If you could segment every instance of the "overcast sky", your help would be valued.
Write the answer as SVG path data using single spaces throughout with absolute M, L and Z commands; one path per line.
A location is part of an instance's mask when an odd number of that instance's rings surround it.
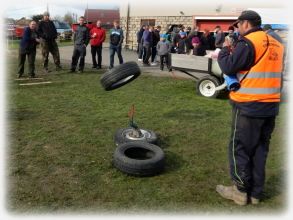
M 19 0 L 15 0 L 15 4 L 8 4 L 3 14 L 6 17 L 17 19 L 24 17 L 30 17 L 36 14 L 42 14 L 47 9 L 47 3 L 51 17 L 57 16 L 62 16 L 68 12 L 77 14 L 79 16 L 84 15 L 84 12 L 88 5 L 88 9 L 119 9 L 119 3 L 114 1 L 89 0 L 87 1 L 77 1 L 79 2 L 65 0 L 59 1 L 36 1 L 34 0 L 26 2 L 22 4 L 23 1 Z

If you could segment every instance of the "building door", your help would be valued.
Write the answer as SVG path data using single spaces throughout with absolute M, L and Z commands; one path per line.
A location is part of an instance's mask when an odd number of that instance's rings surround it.
M 144 25 L 156 26 L 155 25 L 155 19 L 141 19 L 141 26 Z

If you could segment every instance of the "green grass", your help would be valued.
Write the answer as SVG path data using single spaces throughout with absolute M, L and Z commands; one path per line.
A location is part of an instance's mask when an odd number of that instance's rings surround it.
M 48 76 L 42 76 L 46 80 L 51 80 L 54 84 L 25 87 L 19 86 L 19 81 L 15 81 L 15 59 L 11 57 L 11 62 L 7 65 L 8 73 L 8 104 L 7 109 L 9 137 L 7 160 L 7 208 L 12 212 L 116 212 L 183 213 L 254 213 L 283 212 L 286 207 L 286 192 L 285 175 L 287 167 L 284 159 L 286 152 L 284 132 L 286 123 L 286 104 L 282 105 L 281 112 L 272 138 L 267 167 L 267 175 L 264 201 L 258 206 L 239 207 L 232 202 L 221 199 L 215 191 L 216 184 L 229 184 L 227 146 L 230 133 L 231 109 L 227 99 L 208 99 L 195 95 L 194 82 L 189 80 L 177 80 L 170 78 L 141 76 L 131 84 L 110 92 L 104 91 L 98 82 L 102 72 L 87 72 L 83 74 L 53 73 Z M 125 175 L 112 166 L 112 156 L 115 149 L 113 136 L 116 129 L 128 126 L 128 111 L 133 103 L 136 108 L 135 119 L 139 126 L 153 130 L 159 135 L 160 144 L 166 155 L 166 171 L 158 176 L 141 178 Z M 41 69 L 39 62 L 36 69 Z
M 19 48 L 20 39 L 8 39 L 10 40 L 6 41 L 6 46 L 7 46 L 9 50 L 14 50 Z M 73 41 L 71 40 L 64 40 L 62 41 L 57 41 L 58 46 L 61 47 L 65 46 L 69 46 L 73 45 Z

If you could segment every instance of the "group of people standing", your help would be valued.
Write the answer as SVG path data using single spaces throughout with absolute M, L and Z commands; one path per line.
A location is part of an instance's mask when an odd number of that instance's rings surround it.
M 206 55 L 206 50 L 214 50 L 217 48 L 222 48 L 224 43 L 226 39 L 230 41 L 231 45 L 235 45 L 238 37 L 238 33 L 234 31 L 234 27 L 230 26 L 228 30 L 228 34 L 226 37 L 220 26 L 216 26 L 213 33 L 206 29 L 201 33 L 199 32 L 197 27 L 193 30 L 189 27 L 185 28 L 182 24 L 177 27 L 173 27 L 173 29 L 171 32 L 170 30 L 165 33 L 161 33 L 161 26 L 142 25 L 140 29 L 137 33 L 138 53 L 138 61 L 142 61 L 144 66 L 156 65 L 156 55 L 160 56 L 160 68 L 162 71 L 164 67 L 164 63 L 166 63 L 168 69 L 170 70 L 169 59 L 169 53 L 190 54 L 198 56 L 202 56 Z
M 50 19 L 50 14 L 46 11 L 43 15 L 43 19 L 38 23 L 35 21 L 31 21 L 28 27 L 25 28 L 23 36 L 20 42 L 19 55 L 18 74 L 19 78 L 23 76 L 26 57 L 28 58 L 28 73 L 31 78 L 35 78 L 35 66 L 36 48 L 39 43 L 41 46 L 41 51 L 43 59 L 43 66 L 45 73 L 49 73 L 48 63 L 49 53 L 51 53 L 56 67 L 56 71 L 62 70 L 59 49 L 56 40 L 58 36 L 56 28 L 54 24 Z M 91 51 L 93 67 L 91 68 L 102 69 L 102 53 L 103 43 L 106 37 L 106 31 L 101 26 L 101 20 L 96 21 L 96 26 L 89 30 L 85 23 L 85 18 L 81 16 L 73 36 L 74 46 L 71 65 L 69 73 L 75 73 L 78 66 L 78 72 L 83 73 L 85 65 L 86 48 L 89 43 L 91 46 Z M 121 65 L 123 61 L 121 52 L 123 39 L 123 32 L 119 25 L 119 21 L 113 21 L 114 28 L 110 30 L 110 62 L 109 69 L 113 68 L 114 64 L 114 57 L 116 51 Z

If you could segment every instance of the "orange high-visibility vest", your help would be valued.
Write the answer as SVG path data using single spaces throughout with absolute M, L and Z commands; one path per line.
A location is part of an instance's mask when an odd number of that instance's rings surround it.
M 255 59 L 254 64 L 249 71 L 241 71 L 237 73 L 237 77 L 240 82 L 241 86 L 239 90 L 230 92 L 230 99 L 237 102 L 280 102 L 281 79 L 283 66 L 283 55 L 284 49 L 283 45 L 273 38 L 262 31 L 256 31 L 258 32 L 253 32 L 245 36 L 252 44 L 255 50 Z

